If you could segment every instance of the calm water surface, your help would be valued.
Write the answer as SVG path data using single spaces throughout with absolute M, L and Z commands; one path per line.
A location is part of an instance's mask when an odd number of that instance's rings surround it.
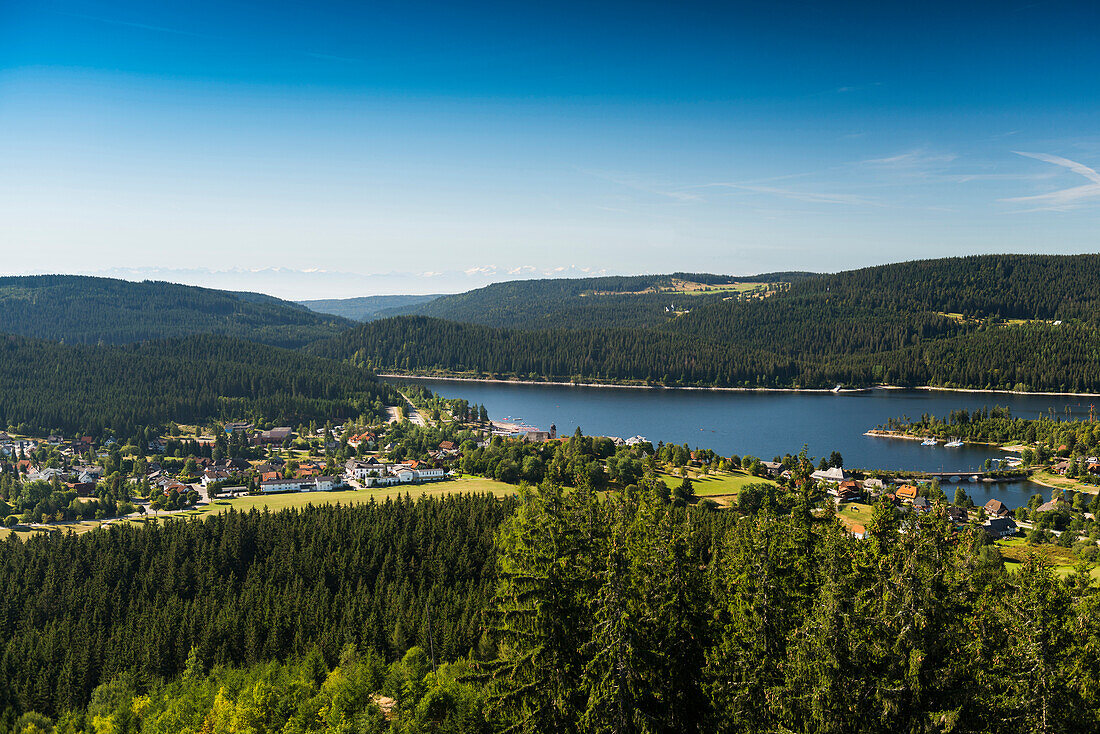
M 919 441 L 868 437 L 862 434 L 894 417 L 918 417 L 926 413 L 943 416 L 958 408 L 975 409 L 997 405 L 1009 405 L 1014 416 L 1028 418 L 1054 414 L 1079 418 L 1087 416 L 1089 399 L 1077 397 L 991 394 L 960 392 L 882 390 L 853 393 L 729 392 L 509 384 L 425 379 L 415 381 L 445 397 L 461 398 L 485 406 L 493 420 L 520 420 L 544 430 L 555 423 L 560 434 L 571 434 L 577 426 L 587 435 L 645 436 L 655 444 L 659 441 L 712 449 L 723 455 L 749 454 L 766 459 L 789 452 L 797 453 L 805 443 L 811 456 L 826 456 L 835 449 L 843 455 L 846 467 L 939 471 L 977 470 L 986 458 L 1001 458 L 1008 455 L 989 447 L 969 446 L 953 449 L 921 446 Z M 1013 507 L 1023 504 L 1036 492 L 1048 498 L 1050 490 L 1027 481 L 1008 484 L 965 483 L 967 491 L 978 505 L 995 496 Z M 945 491 L 950 498 L 954 491 L 945 484 Z

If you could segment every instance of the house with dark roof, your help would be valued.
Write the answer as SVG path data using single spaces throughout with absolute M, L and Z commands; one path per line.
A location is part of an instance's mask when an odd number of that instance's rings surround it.
M 1012 536 L 1017 532 L 1017 524 L 1011 517 L 993 517 L 986 521 L 982 527 L 989 537 L 993 539 L 1000 539 Z
M 955 506 L 951 506 L 946 509 L 947 518 L 952 522 L 959 525 L 969 523 L 969 512 L 964 508 Z

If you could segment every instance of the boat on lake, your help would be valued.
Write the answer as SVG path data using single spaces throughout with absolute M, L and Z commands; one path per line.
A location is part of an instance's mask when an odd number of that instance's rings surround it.
M 964 444 L 960 439 L 956 438 L 944 444 L 945 447 L 952 448 L 956 448 L 960 447 Z
M 935 446 L 938 442 L 936 438 L 932 437 L 928 437 L 922 441 L 921 445 L 928 446 Z

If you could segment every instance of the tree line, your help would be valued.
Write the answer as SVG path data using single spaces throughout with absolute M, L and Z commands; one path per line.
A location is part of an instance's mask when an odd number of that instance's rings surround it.
M 385 404 L 396 404 L 401 398 L 392 387 L 359 369 L 293 351 L 222 336 L 205 335 L 125 346 L 99 347 L 63 344 L 0 334 L 0 424 L 24 433 L 44 435 L 54 431 L 98 436 L 107 431 L 126 437 L 147 426 L 163 426 L 172 421 L 187 423 L 226 420 L 276 421 L 286 425 L 364 417 L 370 422 L 385 420 Z
M 310 347 L 311 353 L 352 362 L 372 370 L 541 380 L 737 387 L 809 388 L 827 389 L 839 384 L 864 388 L 879 384 L 1013 390 L 1083 392 L 1100 390 L 1100 329 L 1084 323 L 962 326 L 945 317 L 930 314 L 913 324 L 900 315 L 866 313 L 857 318 L 828 319 L 829 311 L 791 312 L 771 338 L 768 328 L 717 329 L 714 337 L 636 329 L 557 329 L 540 331 L 501 329 L 416 317 L 400 317 L 376 321 Z

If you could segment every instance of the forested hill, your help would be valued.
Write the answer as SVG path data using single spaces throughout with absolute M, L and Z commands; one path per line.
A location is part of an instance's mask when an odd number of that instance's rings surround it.
M 441 296 L 438 295 L 380 295 L 337 299 L 324 299 L 300 301 L 299 304 L 317 313 L 328 314 L 357 321 L 370 321 L 380 317 L 387 311 L 411 308 L 429 302 Z
M 988 255 L 915 261 L 854 270 L 804 281 L 792 289 L 791 296 L 827 298 L 844 302 L 857 302 L 864 307 L 880 307 L 906 311 L 936 311 L 957 314 L 970 318 L 1038 319 L 1057 320 L 1079 319 L 1092 320 L 1100 313 L 1100 254 L 1081 255 Z
M 749 319 L 743 332 L 732 329 L 697 335 L 657 329 L 583 329 L 529 330 L 501 329 L 416 317 L 399 317 L 376 321 L 309 347 L 315 354 L 344 359 L 380 371 L 403 371 L 415 374 L 458 374 L 463 376 L 690 386 L 797 388 L 867 387 L 880 384 L 1030 391 L 1100 392 L 1100 331 L 1095 324 L 1076 322 L 1061 324 L 965 325 L 935 314 L 860 311 L 853 313 L 835 308 L 819 311 L 784 310 L 775 323 L 754 324 Z
M 701 335 L 767 329 L 779 344 L 785 341 L 782 329 L 845 318 L 852 321 L 874 318 L 903 318 L 915 326 L 946 314 L 959 321 L 973 323 L 981 320 L 1096 321 L 1100 311 L 1100 255 L 1054 256 L 1026 255 L 988 255 L 897 263 L 805 279 L 793 284 L 789 291 L 765 302 L 736 303 L 727 301 L 707 304 L 669 323 L 668 329 L 686 334 Z
M 336 316 L 317 314 L 299 305 L 261 294 L 242 294 L 157 281 L 133 282 L 108 278 L 67 275 L 0 277 L 0 332 L 73 343 L 121 344 L 204 333 L 234 336 L 272 345 L 294 348 L 336 334 L 353 324 Z
M 313 345 L 317 354 L 354 361 L 376 369 L 529 379 L 627 382 L 670 385 L 829 388 L 837 384 L 863 387 L 879 384 L 1041 391 L 1100 392 L 1100 256 L 1003 255 L 911 262 L 801 279 L 767 297 L 749 299 L 680 295 L 678 299 L 699 305 L 649 328 L 636 328 L 642 296 L 616 295 L 601 303 L 587 296 L 568 297 L 578 286 L 548 281 L 536 286 L 535 298 L 524 300 L 522 283 L 501 284 L 512 297 L 495 299 L 500 308 L 490 320 L 515 320 L 520 327 L 505 329 L 406 317 L 380 321 Z M 563 295 L 555 311 L 546 295 L 552 287 Z M 539 331 L 523 327 L 537 322 L 557 326 Z M 474 301 L 478 291 L 462 296 Z M 548 309 L 540 318 L 535 308 Z
M 442 296 L 426 303 L 383 310 L 378 316 L 417 315 L 496 327 L 543 329 L 547 328 L 650 327 L 665 324 L 679 312 L 691 309 L 710 301 L 720 301 L 725 298 L 737 299 L 739 291 L 764 290 L 770 283 L 790 283 L 808 277 L 809 273 L 786 272 L 746 276 L 734 276 L 694 273 L 676 273 L 664 275 L 615 276 L 585 278 L 526 280 L 497 283 L 460 294 Z
M 362 416 L 384 421 L 384 406 L 400 402 L 395 389 L 357 368 L 293 351 L 222 336 L 204 335 L 123 346 L 94 346 L 65 344 L 0 334 L 0 426 L 14 426 L 19 433 L 77 432 L 97 436 L 107 429 L 118 435 L 129 435 L 138 427 L 205 421 L 209 419 L 234 420 L 246 419 L 294 426 L 311 421 L 335 421 Z

